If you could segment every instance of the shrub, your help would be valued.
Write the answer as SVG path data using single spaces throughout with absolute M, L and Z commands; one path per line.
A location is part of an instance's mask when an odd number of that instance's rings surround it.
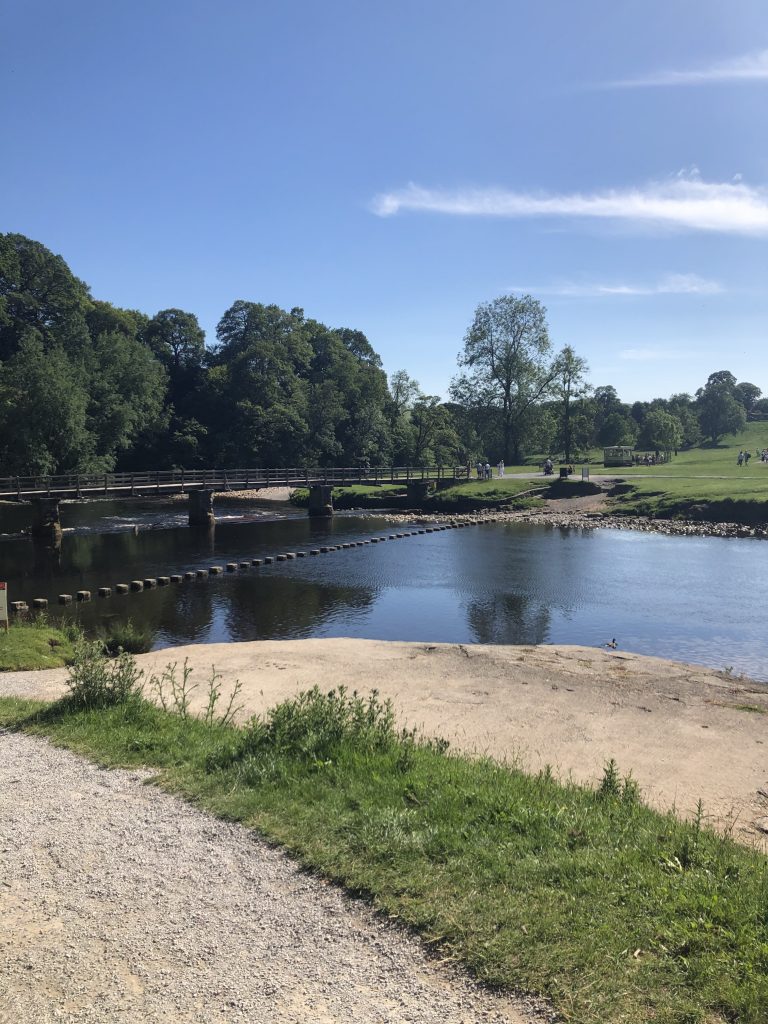
M 153 637 L 151 630 L 145 627 L 137 627 L 130 618 L 124 622 L 113 621 L 106 627 L 100 628 L 98 637 L 107 653 L 113 655 L 117 655 L 122 651 L 133 653 L 144 653 L 151 649 Z
M 354 691 L 349 695 L 344 687 L 324 693 L 315 687 L 270 709 L 264 717 L 253 718 L 247 725 L 234 748 L 222 751 L 210 759 L 209 768 L 224 768 L 239 762 L 289 760 L 296 769 L 331 763 L 342 747 L 359 753 L 384 751 L 392 748 L 401 739 L 413 739 L 414 733 L 396 731 L 394 712 L 390 700 L 381 701 L 375 689 L 366 699 Z
M 129 653 L 122 651 L 114 661 L 109 659 L 101 642 L 82 639 L 76 643 L 73 662 L 69 669 L 67 684 L 69 692 L 67 700 L 71 707 L 86 709 L 104 708 L 126 703 L 141 697 L 143 671 L 138 669 L 134 658 Z

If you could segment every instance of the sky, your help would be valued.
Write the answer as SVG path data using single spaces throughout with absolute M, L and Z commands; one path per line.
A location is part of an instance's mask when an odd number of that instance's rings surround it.
M 235 299 L 302 307 L 311 318 L 364 331 L 390 373 L 405 368 L 427 393 L 446 396 L 475 307 L 501 295 L 530 293 L 546 307 L 554 352 L 568 344 L 588 362 L 593 386 L 612 384 L 626 402 L 697 390 L 715 370 L 726 369 L 768 391 L 768 7 L 763 0 L 497 0 L 269 0 L 68 0 L 0 0 L 0 231 L 21 232 L 61 255 L 97 298 L 149 313 L 173 306 L 195 312 L 213 345 L 217 321 Z

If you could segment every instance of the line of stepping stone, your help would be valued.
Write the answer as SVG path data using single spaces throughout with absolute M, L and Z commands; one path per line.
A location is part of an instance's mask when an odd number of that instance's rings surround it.
M 228 562 L 224 565 L 215 565 L 182 573 L 134 580 L 127 583 L 119 583 L 113 587 L 100 587 L 97 591 L 98 598 L 109 598 L 114 594 L 121 595 L 131 592 L 140 592 L 196 579 L 207 578 L 229 572 L 245 571 L 276 563 L 348 549 L 409 537 L 498 521 L 494 516 L 463 521 L 452 521 L 448 523 L 333 545 L 326 545 L 302 551 L 288 552 L 237 562 Z M 91 590 L 79 590 L 75 595 L 63 593 L 58 595 L 58 604 L 67 605 L 73 602 L 89 602 L 92 598 Z M 29 607 L 26 601 L 15 601 L 10 603 L 11 609 L 16 613 L 28 612 Z M 47 598 L 33 598 L 32 608 L 40 610 L 46 609 L 49 603 Z

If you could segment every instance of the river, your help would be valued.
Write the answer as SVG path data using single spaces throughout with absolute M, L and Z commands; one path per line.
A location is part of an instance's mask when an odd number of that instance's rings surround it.
M 756 540 L 678 537 L 611 529 L 592 530 L 513 524 L 488 524 L 348 549 L 128 595 L 97 600 L 97 587 L 276 554 L 401 532 L 379 514 L 337 514 L 332 521 L 312 520 L 291 505 L 257 504 L 241 509 L 217 508 L 217 527 L 210 533 L 187 528 L 185 506 L 121 502 L 93 502 L 61 506 L 66 532 L 58 552 L 7 531 L 18 529 L 25 510 L 5 506 L 0 512 L 0 579 L 8 580 L 10 600 L 48 597 L 52 615 L 58 615 L 57 594 L 89 589 L 94 601 L 64 610 L 89 629 L 128 619 L 151 632 L 154 648 L 183 643 L 332 636 L 462 643 L 603 645 L 615 638 L 619 649 L 697 663 L 768 681 L 768 637 L 762 611 L 768 602 L 768 543 Z

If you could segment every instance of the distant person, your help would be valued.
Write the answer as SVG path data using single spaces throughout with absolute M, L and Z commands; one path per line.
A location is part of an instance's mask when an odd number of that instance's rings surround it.
M 737 457 L 737 465 L 740 469 L 743 465 L 744 461 L 744 455 L 743 451 L 740 450 Z
M 486 480 L 491 480 L 491 469 L 490 464 L 486 461 L 484 469 L 484 476 Z
M 484 474 L 484 470 L 483 463 L 479 460 L 476 466 L 477 478 L 478 480 L 482 479 Z
M 498 470 L 498 477 L 503 478 L 505 474 L 505 465 L 503 459 L 499 461 L 497 468 Z

